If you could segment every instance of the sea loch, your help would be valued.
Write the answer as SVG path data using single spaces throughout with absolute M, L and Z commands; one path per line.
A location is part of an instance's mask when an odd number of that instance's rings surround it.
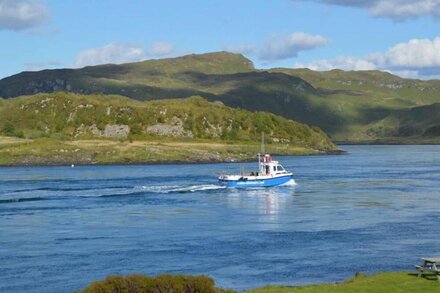
M 82 288 L 92 281 L 113 274 L 154 274 L 165 273 L 206 274 L 214 278 L 220 287 L 239 289 L 251 288 L 269 284 L 300 284 L 342 280 L 358 272 L 372 272 L 410 270 L 420 257 L 427 255 L 439 255 L 440 213 L 440 146 L 342 146 L 349 154 L 338 156 L 282 157 L 283 165 L 293 172 L 298 185 L 238 190 L 221 187 L 217 183 L 217 172 L 238 170 L 240 164 L 157 165 L 0 168 L 0 292 L 71 292 Z M 254 163 L 245 163 L 245 169 L 254 170 Z

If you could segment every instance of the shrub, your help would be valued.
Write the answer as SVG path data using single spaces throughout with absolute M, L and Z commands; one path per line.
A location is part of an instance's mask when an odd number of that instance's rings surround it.
M 23 130 L 19 129 L 16 129 L 13 123 L 9 122 L 6 122 L 1 132 L 3 135 L 8 136 L 13 136 L 17 137 L 22 138 L 24 137 L 24 133 Z
M 7 136 L 14 136 L 15 132 L 15 129 L 14 124 L 13 124 L 10 122 L 6 122 L 2 130 L 2 134 L 3 134 Z
M 116 276 L 109 276 L 104 280 L 93 282 L 81 292 L 84 293 L 114 293 L 118 292 L 131 293 L 166 293 L 170 292 L 177 293 L 214 293 L 223 291 L 215 288 L 214 280 L 204 275 L 198 276 L 174 275 L 160 275 L 156 277 L 152 277 L 140 275 Z

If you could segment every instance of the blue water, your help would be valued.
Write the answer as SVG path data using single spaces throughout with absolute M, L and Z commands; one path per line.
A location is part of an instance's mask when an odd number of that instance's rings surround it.
M 165 273 L 206 274 L 214 278 L 218 286 L 237 289 L 251 288 L 269 284 L 304 284 L 316 282 L 340 281 L 358 272 L 371 273 L 385 271 L 411 270 L 421 256 L 440 256 L 440 146 L 343 146 L 350 153 L 340 156 L 278 157 L 288 171 L 293 169 L 297 185 L 267 189 L 235 190 L 218 187 L 216 177 L 218 172 L 240 170 L 240 164 L 162 165 L 0 168 L 0 292 L 71 292 L 83 288 L 93 280 L 101 279 L 110 274 L 156 274 Z M 254 163 L 241 164 L 250 171 Z

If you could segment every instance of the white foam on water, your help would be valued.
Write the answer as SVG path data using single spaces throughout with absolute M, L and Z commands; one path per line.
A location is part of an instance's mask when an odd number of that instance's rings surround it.
M 173 192 L 192 192 L 208 190 L 213 190 L 224 189 L 227 187 L 225 186 L 216 185 L 212 184 L 208 184 L 210 185 L 194 185 L 185 187 L 177 188 L 173 190 L 170 191 Z
M 179 185 L 151 185 L 147 186 L 143 186 L 137 187 L 135 188 L 144 191 L 158 193 L 169 193 L 170 191 L 171 190 L 179 187 Z
M 128 195 L 133 193 L 133 188 L 127 187 L 124 187 L 120 188 L 116 188 L 118 189 L 110 188 L 112 189 L 107 188 L 95 189 L 91 189 L 83 191 L 79 191 L 75 192 L 75 196 L 80 197 L 100 197 L 113 196 L 124 195 Z
M 279 185 L 282 186 L 296 186 L 298 185 L 294 179 L 293 178 L 291 179 L 287 182 L 283 184 Z
M 144 190 L 150 192 L 161 193 L 182 192 L 180 193 L 188 192 L 192 192 L 208 190 L 214 190 L 227 188 L 224 186 L 216 185 L 212 184 L 208 184 L 206 185 L 192 185 L 188 186 L 174 185 L 149 186 L 140 186 L 141 190 Z

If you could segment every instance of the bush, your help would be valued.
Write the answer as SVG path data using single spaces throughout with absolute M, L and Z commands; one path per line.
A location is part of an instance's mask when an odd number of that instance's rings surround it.
M 15 132 L 15 129 L 14 124 L 13 124 L 10 122 L 6 122 L 2 130 L 2 134 L 3 134 L 7 136 L 14 136 Z
M 156 277 L 152 277 L 140 275 L 129 275 L 127 276 L 108 276 L 105 280 L 93 282 L 81 292 L 84 293 L 114 293 L 118 292 L 131 293 L 165 293 L 169 292 L 178 293 L 211 293 L 221 292 L 221 290 L 215 288 L 214 280 L 206 276 L 165 275 L 160 275 Z
M 24 132 L 20 129 L 16 129 L 13 123 L 9 122 L 6 122 L 1 132 L 3 135 L 8 136 L 12 136 L 22 138 L 24 137 Z

